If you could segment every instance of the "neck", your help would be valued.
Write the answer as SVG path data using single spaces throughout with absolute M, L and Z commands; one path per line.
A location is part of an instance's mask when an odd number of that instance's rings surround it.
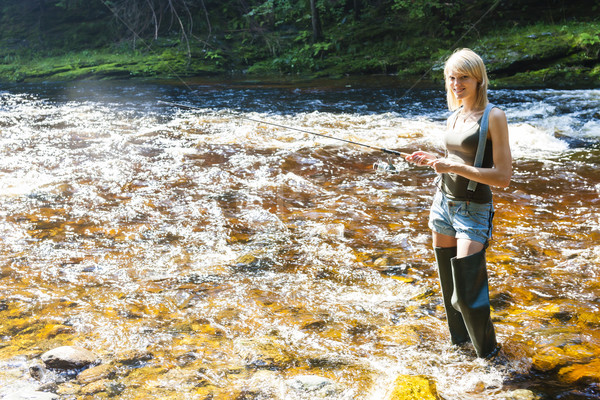
M 475 102 L 473 101 L 469 101 L 467 102 L 463 101 L 462 104 L 462 113 L 468 114 L 476 111 L 478 110 L 475 108 Z

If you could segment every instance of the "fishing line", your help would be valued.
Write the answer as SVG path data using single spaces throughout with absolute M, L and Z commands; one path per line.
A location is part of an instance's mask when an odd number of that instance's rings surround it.
M 462 34 L 453 44 L 450 48 L 453 51 L 461 40 L 473 29 L 499 4 L 501 0 L 497 0 L 488 9 L 475 23 L 471 25 L 469 29 Z M 401 100 L 407 96 L 418 84 L 420 82 L 432 71 L 436 64 L 438 64 L 450 54 L 450 49 L 434 63 L 431 66 L 404 94 L 399 100 Z
M 371 149 L 381 151 L 388 154 L 398 155 L 404 157 L 408 156 L 410 154 L 403 152 L 389 149 L 349 140 L 311 131 L 305 129 L 289 126 L 243 116 L 243 115 L 231 113 L 234 116 L 241 119 L 258 123 L 296 131 L 329 139 L 335 140 Z M 200 108 L 188 105 L 177 103 L 162 101 L 157 102 L 164 105 L 193 110 L 200 110 Z
M 303 129 L 246 117 L 229 111 L 230 114 L 238 118 L 257 123 L 274 126 L 284 129 L 297 131 L 312 135 L 343 142 L 383 152 L 389 154 L 401 156 L 403 159 L 410 154 L 403 152 L 389 149 L 335 137 Z M 139 39 L 148 50 L 155 55 L 159 56 L 144 39 L 104 0 L 100 0 L 118 20 L 132 32 L 135 38 Z M 459 42 L 473 29 L 499 4 L 501 0 L 496 0 L 478 20 L 465 32 L 460 37 L 451 47 L 453 50 Z M 435 65 L 434 63 L 404 94 L 399 100 L 404 99 L 433 69 Z M 181 76 L 172 68 L 167 64 L 169 70 L 184 86 L 189 92 L 193 93 L 193 90 Z M 197 110 L 200 108 L 182 104 L 160 101 L 157 103 L 188 109 Z M 395 168 L 391 161 L 388 161 L 387 170 L 393 172 Z M 449 54 L 449 50 L 445 55 L 439 58 L 437 62 L 438 63 Z

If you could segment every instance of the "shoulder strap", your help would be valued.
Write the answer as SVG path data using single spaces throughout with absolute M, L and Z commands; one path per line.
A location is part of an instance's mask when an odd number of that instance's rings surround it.
M 474 164 L 475 167 L 481 167 L 483 160 L 487 138 L 488 127 L 489 123 L 489 114 L 491 110 L 495 106 L 489 102 L 484 111 L 481 122 L 479 133 L 479 140 L 476 154 Z M 467 191 L 474 192 L 478 183 L 477 182 L 470 180 L 467 187 Z

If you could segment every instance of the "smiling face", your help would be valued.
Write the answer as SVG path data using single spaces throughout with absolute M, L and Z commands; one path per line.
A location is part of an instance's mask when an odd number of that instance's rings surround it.
M 473 104 L 475 103 L 477 98 L 479 83 L 477 79 L 461 71 L 451 71 L 446 77 L 446 84 L 448 88 L 458 101 L 463 105 L 467 102 Z
M 487 104 L 487 90 L 488 80 L 485 66 L 482 59 L 475 53 L 468 49 L 462 49 L 457 51 L 446 61 L 444 70 L 445 82 L 447 93 L 447 99 L 450 110 L 455 110 L 462 105 L 468 105 L 469 108 L 483 109 Z

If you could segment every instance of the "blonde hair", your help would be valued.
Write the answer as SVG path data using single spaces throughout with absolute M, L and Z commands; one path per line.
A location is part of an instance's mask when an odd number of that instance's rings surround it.
M 488 103 L 487 93 L 488 83 L 488 79 L 485 65 L 481 57 L 471 50 L 466 48 L 461 49 L 457 49 L 448 59 L 445 64 L 444 69 L 445 86 L 446 90 L 448 107 L 451 111 L 460 108 L 462 102 L 456 98 L 450 87 L 448 78 L 449 74 L 454 72 L 472 77 L 476 79 L 478 83 L 476 103 L 474 108 L 481 109 L 486 107 Z

